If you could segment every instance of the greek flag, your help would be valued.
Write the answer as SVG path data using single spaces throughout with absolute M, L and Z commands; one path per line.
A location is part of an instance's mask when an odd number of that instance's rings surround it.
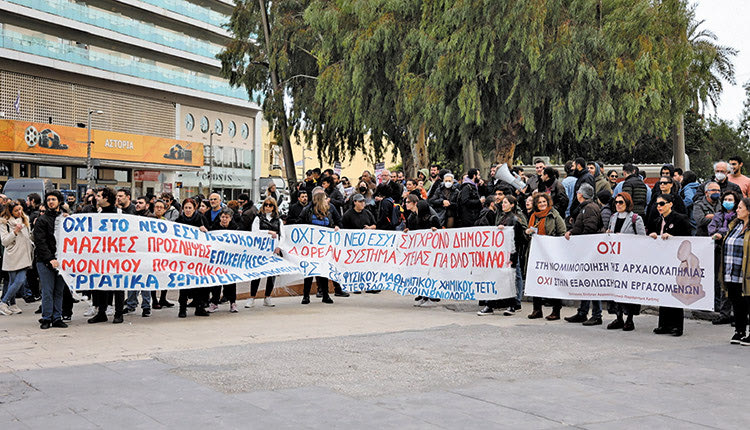
M 17 97 L 13 105 L 16 111 L 17 115 L 20 114 L 20 90 L 18 90 Z

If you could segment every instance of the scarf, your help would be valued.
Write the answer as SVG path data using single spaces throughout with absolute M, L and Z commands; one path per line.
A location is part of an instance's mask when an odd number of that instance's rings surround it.
M 546 210 L 534 212 L 531 216 L 529 221 L 529 225 L 537 228 L 537 233 L 541 235 L 546 235 L 546 231 L 545 224 L 546 218 L 549 214 L 552 208 L 548 207 Z

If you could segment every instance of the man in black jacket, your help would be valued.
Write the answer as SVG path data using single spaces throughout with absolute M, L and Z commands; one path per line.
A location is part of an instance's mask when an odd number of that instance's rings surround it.
M 94 290 L 92 296 L 93 306 L 97 307 L 97 314 L 87 321 L 91 324 L 105 322 L 108 320 L 106 313 L 107 307 L 114 295 L 115 313 L 113 319 L 113 324 L 119 324 L 123 322 L 124 295 L 124 291 L 110 291 Z M 112 214 L 120 212 L 116 206 L 116 194 L 111 188 L 103 187 L 96 191 L 96 198 L 97 204 L 101 209 L 100 213 Z
M 131 215 L 135 214 L 136 209 L 131 200 L 132 199 L 131 192 L 128 188 L 122 188 L 117 191 L 116 198 L 117 205 L 121 210 L 122 213 Z
M 55 229 L 57 222 L 61 222 L 60 213 L 60 206 L 63 201 L 63 196 L 59 191 L 55 190 L 45 194 L 46 211 L 37 220 L 34 231 L 35 252 L 42 294 L 42 314 L 40 329 L 47 329 L 51 327 L 66 328 L 67 324 L 62 320 L 63 295 L 64 290 L 68 288 L 58 271 L 59 263 L 56 257 L 56 246 Z
M 625 163 L 622 168 L 624 179 L 621 192 L 625 192 L 629 193 L 633 201 L 633 212 L 645 219 L 646 209 L 648 205 L 648 187 L 643 181 L 638 173 L 638 169 L 631 163 Z
M 569 240 L 571 235 L 578 235 L 595 234 L 601 232 L 603 224 L 601 217 L 601 208 L 598 203 L 593 200 L 594 194 L 594 188 L 588 184 L 583 184 L 577 192 L 576 197 L 579 204 L 577 213 L 572 228 L 566 232 L 565 238 Z M 576 315 L 563 318 L 567 321 L 573 323 L 582 323 L 587 326 L 602 325 L 602 314 L 601 301 L 597 300 L 581 300 L 578 310 Z M 591 319 L 587 319 L 589 307 L 593 307 Z
M 458 211 L 459 227 L 467 227 L 474 226 L 474 224 L 479 217 L 480 212 L 482 208 L 483 200 L 480 196 L 478 190 L 478 185 L 480 178 L 478 169 L 472 168 L 467 171 L 467 177 L 461 185 L 459 190 L 458 201 Z
M 290 205 L 289 210 L 287 216 L 287 224 L 296 224 L 300 223 L 299 219 L 302 212 L 308 205 L 309 199 L 309 194 L 306 189 L 301 189 L 298 193 L 296 202 Z
M 352 197 L 353 207 L 343 214 L 342 223 L 344 229 L 353 229 L 357 230 L 368 229 L 375 229 L 376 225 L 374 217 L 371 212 L 365 209 L 365 198 L 360 194 L 354 194 Z
M 574 175 L 577 179 L 574 189 L 574 196 L 576 195 L 583 184 L 588 184 L 595 190 L 595 180 L 588 170 L 586 160 L 579 156 L 574 163 Z M 579 200 L 574 197 L 572 200 L 570 210 L 570 218 L 575 219 L 580 204 Z M 570 220 L 566 220 L 568 223 Z
M 341 214 L 344 213 L 342 209 L 344 205 L 345 199 L 342 193 L 338 189 L 335 184 L 333 178 L 330 176 L 323 176 L 320 182 L 329 200 L 329 204 L 336 210 Z

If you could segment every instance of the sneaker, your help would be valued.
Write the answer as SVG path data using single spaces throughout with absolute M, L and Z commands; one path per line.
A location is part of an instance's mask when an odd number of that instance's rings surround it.
M 45 330 L 50 328 L 51 327 L 51 323 L 49 321 L 45 320 L 44 320 L 40 322 L 40 329 Z
M 425 304 L 429 302 L 428 298 L 422 297 L 418 302 L 413 305 L 416 307 L 421 307 L 425 305 Z
M 739 343 L 743 346 L 750 346 L 750 336 L 749 336 L 742 338 Z
M 218 309 L 219 308 L 217 304 L 211 303 L 207 309 L 206 310 L 207 312 L 212 313 L 216 312 Z
M 249 298 L 244 306 L 246 308 L 250 308 L 254 307 L 254 298 Z
M 589 326 L 602 325 L 602 318 L 592 317 L 585 321 L 584 321 L 582 325 L 585 326 Z
M 72 315 L 63 315 L 62 318 L 63 321 L 71 321 L 72 319 Z
M 231 303 L 230 308 L 230 313 L 237 313 L 238 311 L 236 303 Z
M 275 304 L 272 303 L 270 297 L 264 297 L 263 304 L 263 306 L 270 307 L 275 307 Z
M 13 313 L 7 303 L 3 302 L 0 302 L 0 314 L 8 316 L 13 314 L 11 313 Z
M 741 344 L 741 340 L 746 336 L 745 333 L 742 333 L 736 332 L 730 341 L 730 344 Z
M 108 319 L 106 315 L 101 314 L 97 314 L 93 317 L 87 320 L 89 324 L 93 324 L 102 322 L 106 322 Z
M 83 314 L 84 317 L 90 317 L 96 314 L 97 312 L 97 311 L 96 307 L 92 306 L 90 306 Z
M 68 328 L 68 325 L 64 322 L 61 320 L 55 320 L 51 325 L 52 327 L 59 328 Z
M 569 317 L 565 317 L 564 320 L 571 323 L 582 323 L 588 321 L 585 315 L 578 314 L 578 313 L 574 315 Z
M 114 323 L 112 324 L 120 324 L 124 322 L 123 315 L 115 315 L 112 322 Z
M 123 309 L 123 314 L 133 313 L 135 312 L 135 308 L 129 308 L 127 307 Z
M 302 305 L 306 305 L 310 303 L 310 299 L 309 296 L 303 296 L 303 298 L 301 302 Z
M 516 311 L 514 307 L 510 307 L 505 310 L 504 309 L 503 315 L 506 316 L 514 316 Z
M 16 305 L 18 304 L 14 304 L 8 307 L 13 314 L 18 314 L 22 313 L 22 310 Z
M 210 316 L 206 309 L 200 306 L 196 306 L 195 309 L 195 315 L 198 316 L 206 317 Z
M 334 293 L 334 296 L 339 297 L 349 297 L 350 295 L 348 292 L 340 291 Z
M 326 296 L 322 298 L 321 302 L 327 304 L 332 304 L 335 302 L 329 297 L 331 296 Z
M 108 306 L 106 311 L 106 315 L 109 316 L 113 316 L 115 312 L 114 308 L 112 306 Z
M 178 312 L 178 318 L 186 318 L 187 314 L 186 313 L 186 307 L 180 307 L 179 311 Z
M 486 306 L 479 311 L 477 313 L 478 316 L 482 316 L 493 315 L 494 313 L 494 309 L 488 306 Z
M 615 319 L 615 320 L 608 324 L 606 328 L 609 330 L 622 329 L 624 328 L 625 324 L 623 320 L 621 319 Z
M 419 307 L 430 307 L 435 306 L 435 303 L 437 303 L 430 300 L 428 299 L 430 298 L 426 298 L 425 300 L 424 298 L 424 303 Z
M 142 310 L 142 317 L 149 317 L 151 316 L 151 312 L 150 308 L 146 308 Z

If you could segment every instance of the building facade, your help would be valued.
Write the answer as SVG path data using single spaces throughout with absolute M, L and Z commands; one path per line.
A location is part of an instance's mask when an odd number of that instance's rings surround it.
M 91 121 L 92 153 L 96 184 L 133 187 L 133 194 L 168 191 L 182 198 L 209 191 L 209 185 L 230 199 L 242 192 L 258 193 L 259 151 L 262 139 L 260 106 L 250 101 L 244 88 L 233 88 L 219 75 L 220 63 L 215 57 L 231 37 L 221 26 L 228 21 L 233 5 L 227 0 L 0 0 L 0 141 L 0 184 L 10 177 L 49 177 L 60 189 L 86 190 L 87 125 Z

